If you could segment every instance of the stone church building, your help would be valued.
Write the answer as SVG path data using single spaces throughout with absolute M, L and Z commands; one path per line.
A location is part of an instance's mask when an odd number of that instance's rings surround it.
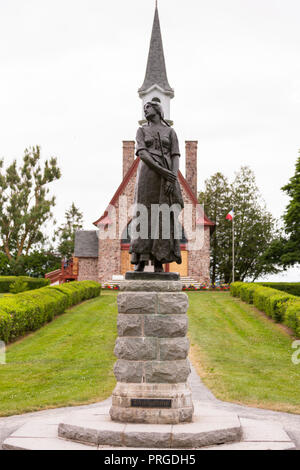
M 139 157 L 135 157 L 135 141 L 123 141 L 123 155 L 122 159 L 123 171 L 123 180 L 113 195 L 107 210 L 93 223 L 98 230 L 85 231 L 77 231 L 75 238 L 75 256 L 78 260 L 78 280 L 96 280 L 102 283 L 112 280 L 113 276 L 124 275 L 126 271 L 133 270 L 130 260 L 129 248 L 130 242 L 130 230 L 126 229 L 130 222 L 130 217 L 120 217 L 120 198 L 126 196 L 128 207 L 133 203 L 135 182 L 139 163 Z M 183 223 L 183 235 L 181 241 L 182 264 L 173 263 L 164 267 L 165 271 L 179 272 L 182 277 L 189 277 L 198 282 L 209 282 L 210 246 L 210 236 L 215 224 L 207 218 L 203 211 L 196 211 L 197 201 L 197 141 L 185 141 L 185 155 L 186 161 L 185 178 L 179 170 L 178 176 L 185 204 L 192 208 L 191 227 L 194 232 L 200 228 L 203 239 L 201 245 L 197 248 L 189 242 L 189 232 Z M 156 6 L 155 12 L 146 71 L 144 82 L 138 92 L 142 102 L 142 118 L 139 124 L 145 124 L 143 109 L 145 103 L 154 99 L 161 102 L 165 115 L 165 119 L 172 125 L 170 117 L 170 101 L 174 96 L 174 90 L 170 87 L 167 76 L 163 48 L 158 12 Z M 108 230 L 112 222 L 108 210 L 112 205 L 115 209 L 116 219 L 116 232 L 122 234 L 121 237 L 100 239 L 97 234 L 99 229 Z M 119 227 L 120 219 L 123 220 L 123 226 Z

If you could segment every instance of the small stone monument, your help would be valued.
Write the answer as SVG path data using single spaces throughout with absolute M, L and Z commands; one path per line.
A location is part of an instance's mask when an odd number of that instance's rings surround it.
M 175 424 L 192 421 L 193 407 L 190 388 L 187 384 L 187 379 L 190 373 L 190 366 L 187 358 L 189 349 L 189 341 L 186 336 L 188 325 L 187 311 L 188 307 L 188 297 L 182 290 L 182 286 L 178 273 L 170 273 L 130 272 L 125 275 L 125 280 L 121 285 L 117 301 L 118 305 L 118 336 L 115 347 L 115 354 L 118 359 L 114 368 L 117 384 L 112 396 L 112 406 L 110 410 L 111 419 L 118 422 L 160 424 Z

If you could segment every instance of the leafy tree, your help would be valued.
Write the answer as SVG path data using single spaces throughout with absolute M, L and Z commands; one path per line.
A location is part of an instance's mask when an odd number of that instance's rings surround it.
M 216 228 L 211 239 L 211 282 L 214 284 L 220 275 L 221 266 L 227 258 L 220 256 L 220 245 L 227 252 L 229 251 L 231 235 L 228 229 L 228 223 L 225 219 L 224 213 L 230 205 L 230 189 L 228 180 L 222 173 L 218 172 L 214 175 L 205 181 L 205 191 L 200 193 L 199 198 L 199 202 L 203 204 L 206 213 L 216 224 Z
M 65 221 L 63 225 L 61 225 L 55 233 L 55 236 L 58 237 L 58 251 L 62 256 L 67 258 L 71 258 L 74 252 L 75 239 L 75 235 L 76 231 L 81 230 L 83 226 L 83 215 L 75 205 L 73 201 L 70 208 L 70 209 L 65 212 Z
M 10 261 L 4 253 L 0 253 L 0 276 L 7 275 L 11 275 L 20 276 L 22 275 L 36 277 L 44 277 L 46 273 L 53 271 L 61 267 L 61 258 L 56 254 L 50 251 L 41 251 L 34 251 L 27 255 L 23 255 L 16 260 L 13 257 Z
M 55 157 L 45 161 L 44 165 L 41 164 L 40 147 L 36 146 L 25 150 L 22 165 L 18 168 L 16 160 L 4 170 L 3 167 L 3 160 L 0 160 L 0 250 L 4 252 L 10 263 L 14 260 L 18 261 L 21 256 L 28 255 L 33 248 L 40 244 L 44 243 L 46 238 L 42 231 L 44 224 L 53 217 L 52 208 L 55 204 L 55 197 L 48 197 L 49 191 L 48 184 L 60 178 L 61 174 Z
M 1 252 L 0 253 L 0 276 L 7 276 L 11 274 L 11 270 L 9 260 L 5 253 Z
M 267 249 L 270 243 L 278 237 L 275 220 L 267 210 L 258 190 L 252 170 L 248 167 L 241 167 L 230 185 L 222 173 L 217 173 L 205 181 L 205 191 L 199 194 L 199 202 L 204 204 L 207 215 L 216 222 L 216 227 L 211 240 L 211 279 L 213 283 L 217 281 L 232 282 L 232 222 L 225 219 L 227 213 L 234 207 L 235 247 L 235 279 L 243 281 L 247 279 L 254 280 L 267 273 L 276 273 L 280 271 L 265 255 Z
M 293 265 L 300 262 L 300 152 L 296 163 L 295 174 L 290 178 L 289 183 L 281 189 L 290 197 L 290 201 L 287 207 L 283 217 L 285 225 L 285 231 L 287 235 L 287 239 L 283 243 L 283 248 L 280 260 L 284 265 Z

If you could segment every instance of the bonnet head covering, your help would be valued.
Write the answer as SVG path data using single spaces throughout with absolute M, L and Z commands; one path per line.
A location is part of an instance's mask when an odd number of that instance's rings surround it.
M 164 112 L 161 103 L 155 100 L 153 100 L 145 103 L 145 105 L 149 104 L 150 105 L 155 109 L 162 119 L 164 119 Z
M 156 110 L 160 117 L 162 122 L 167 126 L 170 127 L 169 123 L 165 121 L 164 116 L 164 112 L 161 103 L 156 100 L 155 101 L 155 98 L 150 101 L 146 102 L 144 106 L 148 104 L 150 105 Z

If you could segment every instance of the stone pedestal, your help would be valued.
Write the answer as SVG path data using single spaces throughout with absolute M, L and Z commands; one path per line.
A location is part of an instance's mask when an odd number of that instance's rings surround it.
M 112 396 L 112 406 L 110 410 L 111 420 L 129 423 L 172 424 L 192 421 L 193 407 L 191 393 L 186 381 L 190 372 L 190 368 L 188 358 L 189 342 L 186 336 L 188 325 L 187 313 L 188 305 L 188 297 L 182 290 L 181 282 L 174 277 L 162 276 L 145 276 L 137 280 L 133 274 L 131 280 L 127 280 L 122 283 L 118 297 L 118 336 L 115 347 L 115 354 L 118 359 L 114 368 L 117 384 Z

